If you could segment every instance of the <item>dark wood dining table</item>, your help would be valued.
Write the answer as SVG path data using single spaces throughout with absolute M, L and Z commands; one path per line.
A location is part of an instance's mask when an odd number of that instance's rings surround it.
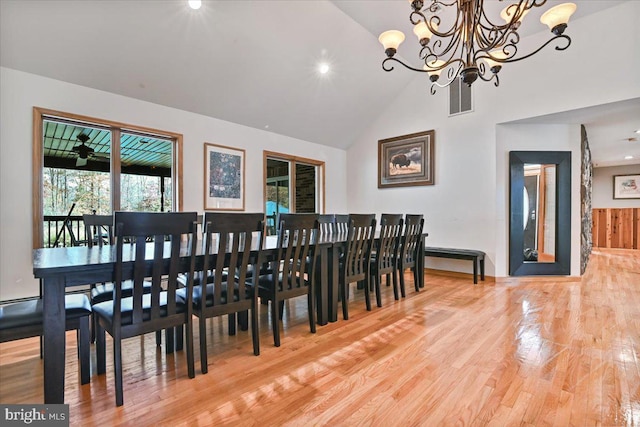
M 33 271 L 34 277 L 41 280 L 43 304 L 44 400 L 46 404 L 64 403 L 65 355 L 65 320 L 64 295 L 67 288 L 112 281 L 115 261 L 115 246 L 79 246 L 74 247 L 34 249 L 33 254 Z M 317 321 L 321 326 L 338 320 L 339 253 L 345 248 L 347 233 L 321 234 L 317 246 L 319 251 L 318 262 L 319 271 L 317 287 Z M 267 258 L 274 255 L 277 249 L 277 236 L 267 236 L 262 253 Z M 188 271 L 189 265 L 186 254 L 181 260 L 181 271 Z M 196 270 L 202 266 L 202 254 L 196 254 Z M 125 274 L 133 272 L 132 262 L 127 269 L 127 258 L 125 257 Z M 418 269 L 424 268 L 421 260 Z M 148 256 L 151 264 L 152 250 Z

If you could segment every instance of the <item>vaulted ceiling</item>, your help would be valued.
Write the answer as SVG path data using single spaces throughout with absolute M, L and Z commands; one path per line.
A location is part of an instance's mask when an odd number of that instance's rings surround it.
M 318 143 L 345 149 L 379 116 L 394 98 L 416 75 L 408 72 L 385 73 L 381 68 L 383 52 L 376 36 L 383 30 L 395 27 L 412 35 L 408 21 L 409 4 L 400 0 L 284 1 L 204 1 L 201 10 L 190 10 L 186 0 L 69 1 L 49 0 L 40 1 L 2 0 L 0 4 L 0 64 L 7 67 L 213 117 Z M 573 20 L 622 1 L 581 1 Z M 331 67 L 327 74 L 319 74 L 318 65 L 324 62 Z M 630 132 L 625 128 L 625 135 L 607 133 L 608 137 L 621 140 Z M 628 106 L 634 114 L 640 111 L 639 101 Z M 492 1 L 492 7 L 498 10 L 508 3 Z M 595 127 L 590 142 L 597 144 Z

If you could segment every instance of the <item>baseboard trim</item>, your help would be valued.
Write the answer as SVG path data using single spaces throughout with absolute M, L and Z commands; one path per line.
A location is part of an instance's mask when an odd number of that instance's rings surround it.
M 445 270 L 428 268 L 424 268 L 424 274 L 443 276 L 449 277 L 469 279 L 473 282 L 473 274 L 471 273 L 458 272 L 454 271 Z M 490 282 L 492 283 L 496 281 L 496 277 L 485 275 L 485 281 L 481 280 L 478 274 L 478 284 L 486 282 Z

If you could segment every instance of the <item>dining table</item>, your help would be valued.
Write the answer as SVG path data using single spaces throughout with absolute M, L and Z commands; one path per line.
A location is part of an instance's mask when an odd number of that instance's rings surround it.
M 41 248 L 33 250 L 33 276 L 41 281 L 43 305 L 43 348 L 44 370 L 44 404 L 64 403 L 65 358 L 65 318 L 64 295 L 68 288 L 113 281 L 115 260 L 115 246 L 73 246 L 75 247 Z M 316 301 L 317 323 L 321 325 L 337 321 L 338 311 L 339 266 L 340 254 L 346 246 L 347 234 L 343 233 L 320 233 L 316 247 L 318 251 L 318 273 L 316 287 L 317 296 Z M 265 262 L 275 255 L 278 249 L 277 236 L 266 236 L 261 253 Z M 123 280 L 133 278 L 133 262 L 125 253 L 123 265 Z M 189 271 L 189 255 L 185 252 L 180 260 L 180 272 Z M 196 271 L 202 268 L 203 260 L 202 245 L 198 245 L 199 251 L 196 255 Z M 424 256 L 419 256 L 417 269 L 422 269 Z M 151 250 L 147 257 L 151 266 L 153 254 Z M 420 244 L 421 251 L 425 244 Z

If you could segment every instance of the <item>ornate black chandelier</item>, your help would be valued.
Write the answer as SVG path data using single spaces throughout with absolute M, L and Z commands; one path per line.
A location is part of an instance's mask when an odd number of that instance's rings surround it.
M 563 34 L 569 19 L 577 7 L 574 3 L 567 3 L 556 6 L 545 12 L 539 20 L 547 25 L 553 34 L 552 38 L 534 51 L 524 55 L 519 55 L 517 46 L 520 40 L 518 29 L 523 19 L 531 8 L 543 6 L 547 0 L 520 0 L 505 7 L 500 14 L 505 24 L 496 24 L 490 20 L 485 11 L 484 0 L 453 0 L 449 2 L 438 0 L 427 0 L 431 2 L 423 11 L 424 0 L 410 0 L 412 9 L 410 20 L 414 26 L 413 30 L 422 46 L 419 55 L 424 64 L 422 69 L 415 68 L 394 57 L 400 44 L 404 41 L 405 35 L 400 31 L 392 30 L 381 33 L 379 40 L 384 47 L 387 58 L 383 60 L 382 67 L 386 72 L 394 69 L 392 62 L 396 62 L 413 71 L 428 73 L 432 82 L 431 93 L 435 94 L 435 88 L 449 86 L 457 76 L 469 86 L 479 78 L 485 81 L 494 81 L 495 86 L 499 85 L 498 73 L 504 64 L 521 60 L 532 56 L 554 41 L 560 41 L 555 50 L 565 50 L 571 45 L 571 38 Z M 437 15 L 444 8 L 455 8 L 455 21 L 443 31 L 441 18 Z M 447 81 L 443 84 L 438 82 L 441 72 L 446 69 Z

